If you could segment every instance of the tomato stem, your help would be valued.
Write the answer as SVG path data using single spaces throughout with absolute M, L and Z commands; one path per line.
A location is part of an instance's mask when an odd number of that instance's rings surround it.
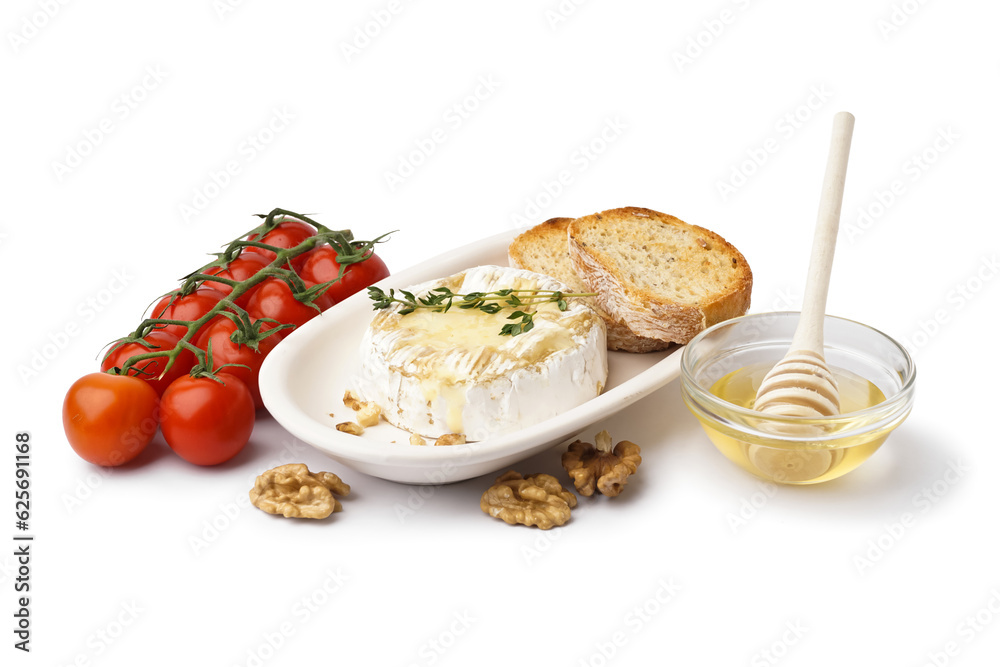
M 198 287 L 210 281 L 230 286 L 232 291 L 197 320 L 189 321 L 155 317 L 144 319 L 130 336 L 118 342 L 116 346 L 138 341 L 155 329 L 168 325 L 185 326 L 186 332 L 172 350 L 154 350 L 129 357 L 118 371 L 125 376 L 135 364 L 148 359 L 166 357 L 166 362 L 158 379 L 165 375 L 181 352 L 186 349 L 194 353 L 203 369 L 210 365 L 210 355 L 193 343 L 194 336 L 201 328 L 215 317 L 229 311 L 249 322 L 249 315 L 234 302 L 244 294 L 270 277 L 280 278 L 289 286 L 295 298 L 306 305 L 319 310 L 314 301 L 332 285 L 343 278 L 347 265 L 364 261 L 370 256 L 376 243 L 383 242 L 390 232 L 370 241 L 355 241 L 350 230 L 332 230 L 308 217 L 285 209 L 276 208 L 266 215 L 256 214 L 265 220 L 256 227 L 228 244 L 222 253 L 218 253 L 216 259 L 184 277 L 180 288 L 170 293 L 172 300 L 191 293 Z M 341 270 L 336 280 L 307 287 L 301 277 L 291 268 L 290 260 L 323 244 L 329 245 L 336 251 Z M 245 280 L 236 281 L 205 272 L 211 269 L 224 269 L 248 247 L 262 249 L 275 253 L 275 258 L 265 267 Z M 248 238 L 261 238 L 269 231 L 287 219 L 297 220 L 313 225 L 318 232 L 292 248 L 283 248 Z M 294 328 L 295 325 L 285 324 L 262 333 L 256 328 L 256 341 L 285 328 Z

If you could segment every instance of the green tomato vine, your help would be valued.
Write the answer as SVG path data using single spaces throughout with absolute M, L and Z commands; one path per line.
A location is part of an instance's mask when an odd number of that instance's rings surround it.
M 209 353 L 195 345 L 192 340 L 201 327 L 220 314 L 236 322 L 237 330 L 232 336 L 239 336 L 240 342 L 256 349 L 256 344 L 263 338 L 295 325 L 278 323 L 269 318 L 252 324 L 248 312 L 234 302 L 246 292 L 269 277 L 278 277 L 286 283 L 297 300 L 317 310 L 316 300 L 331 286 L 342 279 L 348 266 L 368 259 L 376 243 L 383 242 L 392 232 L 382 235 L 371 241 L 355 241 L 350 230 L 332 230 L 304 215 L 276 207 L 268 214 L 257 214 L 264 222 L 227 245 L 224 251 L 215 254 L 217 258 L 184 277 L 179 288 L 166 294 L 172 300 L 187 295 L 204 284 L 217 283 L 231 287 L 231 292 L 197 320 L 189 321 L 153 317 L 144 319 L 130 335 L 116 342 L 109 351 L 108 356 L 120 346 L 135 342 L 148 346 L 142 339 L 157 328 L 167 325 L 178 325 L 187 330 L 172 350 L 155 349 L 129 357 L 122 365 L 106 372 L 126 375 L 137 364 L 149 359 L 167 357 L 161 376 L 166 373 L 183 349 L 189 350 L 196 356 L 199 375 L 211 375 L 212 368 Z M 309 287 L 291 267 L 290 260 L 321 245 L 328 245 L 336 251 L 340 271 L 336 279 Z M 241 282 L 207 273 L 211 269 L 223 270 L 249 246 L 275 252 L 276 257 L 256 274 Z M 318 232 L 292 248 L 282 248 L 248 238 L 260 239 L 280 223 L 289 220 L 298 220 L 314 226 Z M 274 328 L 260 332 L 261 321 L 279 324 Z M 143 374 L 137 367 L 132 374 Z

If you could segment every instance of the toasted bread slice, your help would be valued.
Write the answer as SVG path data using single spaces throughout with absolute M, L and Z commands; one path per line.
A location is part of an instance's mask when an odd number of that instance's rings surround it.
M 569 257 L 568 228 L 572 218 L 552 218 L 518 235 L 508 248 L 509 261 L 512 266 L 548 275 L 564 283 L 574 291 L 579 292 L 591 291 L 577 273 Z M 671 343 L 661 340 L 637 336 L 622 322 L 613 318 L 604 310 L 598 306 L 592 297 L 586 297 L 588 301 L 605 321 L 607 328 L 607 339 L 608 349 L 639 353 L 666 349 Z
M 610 210 L 573 220 L 568 229 L 570 256 L 576 270 L 591 291 L 598 291 L 597 303 L 613 317 L 619 319 L 639 336 L 685 344 L 700 331 L 718 322 L 745 314 L 750 304 L 752 273 L 743 255 L 718 234 L 662 213 L 642 208 L 628 207 Z

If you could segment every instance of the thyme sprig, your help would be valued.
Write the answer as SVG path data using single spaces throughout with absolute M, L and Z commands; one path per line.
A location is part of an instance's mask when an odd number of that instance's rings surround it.
M 496 314 L 506 308 L 515 308 L 514 312 L 507 316 L 507 320 L 519 320 L 503 326 L 499 334 L 513 336 L 528 332 L 534 327 L 533 316 L 538 304 L 555 303 L 560 311 L 566 311 L 568 307 L 567 298 L 595 296 L 595 293 L 570 293 L 554 290 L 510 289 L 510 288 L 487 292 L 455 293 L 449 288 L 444 286 L 431 289 L 424 296 L 418 297 L 406 290 L 400 290 L 390 289 L 388 293 L 375 286 L 368 288 L 368 296 L 373 302 L 373 308 L 377 310 L 388 308 L 394 304 L 402 304 L 399 315 L 407 315 L 419 309 L 428 309 L 434 312 L 446 312 L 454 306 L 460 309 L 476 309 L 489 314 Z

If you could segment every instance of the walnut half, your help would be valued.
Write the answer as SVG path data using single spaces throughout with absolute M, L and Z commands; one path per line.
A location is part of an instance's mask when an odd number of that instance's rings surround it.
M 249 495 L 253 505 L 270 514 L 280 514 L 289 518 L 305 518 L 324 519 L 334 512 L 342 511 L 342 506 L 334 495 L 345 496 L 349 494 L 351 488 L 335 474 L 327 472 L 311 473 L 305 464 L 286 464 L 267 471 L 258 476 Z
M 605 430 L 595 436 L 597 446 L 577 440 L 570 445 L 567 452 L 562 455 L 562 465 L 573 480 L 576 490 L 585 496 L 593 496 L 595 488 L 605 496 L 614 497 L 620 494 L 630 475 L 635 474 L 641 461 L 639 446 L 629 441 L 620 441 L 612 451 L 610 434 Z
M 555 477 L 545 474 L 538 474 L 525 477 L 514 471 L 510 471 L 497 478 L 494 484 L 481 496 L 481 509 L 486 513 L 511 525 L 518 524 L 537 527 L 544 530 L 563 525 L 570 519 L 571 508 L 576 506 L 577 502 L 575 495 L 563 488 Z

